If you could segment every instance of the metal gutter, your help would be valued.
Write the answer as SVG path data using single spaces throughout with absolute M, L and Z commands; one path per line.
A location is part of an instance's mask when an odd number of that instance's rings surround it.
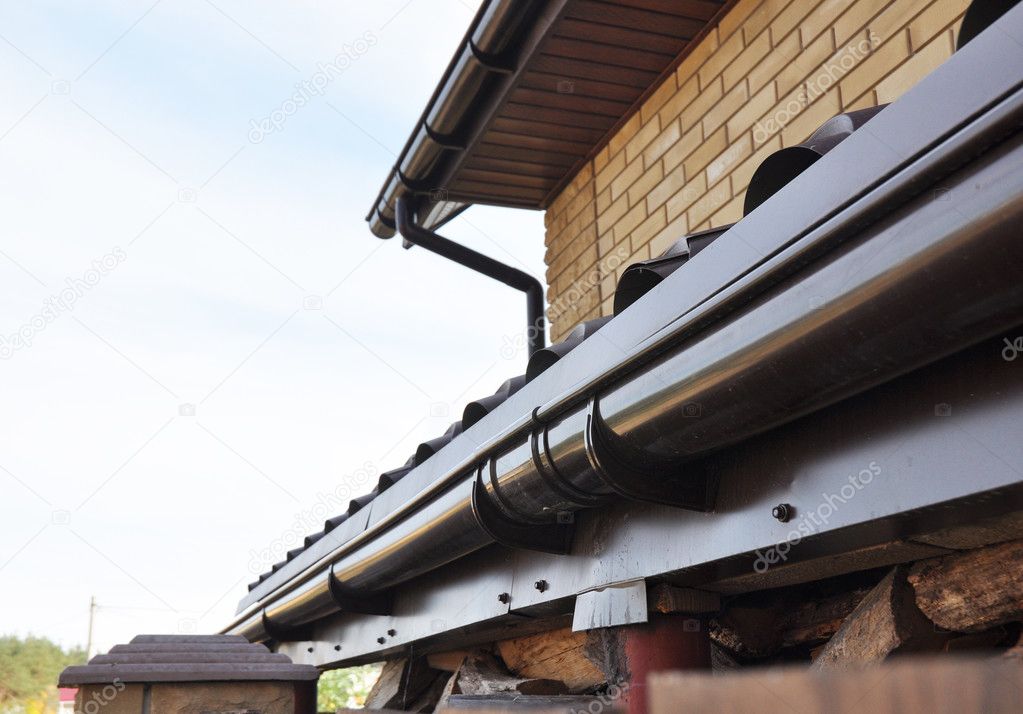
M 228 629 L 255 639 L 267 637 L 266 621 L 291 628 L 340 608 L 338 594 L 378 592 L 495 541 L 525 547 L 564 548 L 565 514 L 604 502 L 611 494 L 705 508 L 708 486 L 676 469 L 689 458 L 755 434 L 863 390 L 1016 324 L 1023 313 L 1023 291 L 1013 275 L 1023 256 L 1012 227 L 1023 217 L 1023 180 L 1018 162 L 999 165 L 1003 173 L 982 192 L 952 174 L 1020 130 L 1023 105 L 1018 86 L 1023 75 L 1023 9 L 1017 9 L 900 100 L 871 121 L 701 253 L 702 271 L 679 270 L 642 299 L 598 333 L 608 339 L 588 341 L 473 427 L 507 426 L 514 409 L 521 417 L 486 440 L 461 437 L 437 454 L 422 474 L 435 476 L 403 505 L 373 519 L 369 528 L 322 557 L 239 617 Z M 552 384 L 566 385 L 545 409 L 521 410 Z M 957 197 L 953 212 L 926 192 L 936 187 Z M 394 488 L 420 483 L 414 471 Z M 1001 73 L 983 71 L 998 56 Z M 607 355 L 615 340 L 628 351 Z M 690 404 L 701 405 L 698 416 L 685 411 Z M 826 354 L 833 369 L 816 366 Z
M 431 185 L 427 182 L 442 163 L 465 150 L 469 137 L 485 125 L 487 114 L 476 105 L 487 98 L 500 100 L 500 87 L 507 85 L 520 57 L 537 44 L 566 0 L 487 0 L 479 10 L 398 158 L 366 219 L 372 232 L 379 238 L 392 238 L 396 232 L 395 213 L 398 197 L 425 196 L 431 205 L 424 207 L 425 227 L 436 228 L 452 216 L 443 182 Z M 521 43 L 520 36 L 527 28 L 529 36 Z
M 545 343 L 544 288 L 537 279 L 524 272 L 443 237 L 417 224 L 410 197 L 401 196 L 396 199 L 396 223 L 398 232 L 405 240 L 525 293 L 527 304 L 527 342 L 530 355 L 543 348 Z

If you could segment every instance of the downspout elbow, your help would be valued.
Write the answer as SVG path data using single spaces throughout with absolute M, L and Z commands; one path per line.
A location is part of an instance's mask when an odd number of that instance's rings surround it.
M 397 231 L 408 242 L 435 253 L 525 293 L 527 301 L 527 340 L 530 354 L 545 347 L 544 287 L 536 278 L 521 270 L 514 268 L 476 251 L 454 242 L 415 223 L 414 208 L 406 197 L 399 197 L 396 202 L 395 214 Z

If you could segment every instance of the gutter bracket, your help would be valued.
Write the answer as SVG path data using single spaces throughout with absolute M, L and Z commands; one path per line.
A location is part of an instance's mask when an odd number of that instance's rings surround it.
M 477 471 L 472 490 L 471 499 L 472 513 L 480 527 L 499 544 L 513 548 L 564 555 L 569 552 L 574 532 L 574 522 L 565 523 L 533 524 L 519 523 L 508 518 L 490 500 L 482 480 L 481 472 Z
M 312 628 L 311 624 L 302 625 L 295 627 L 286 626 L 275 623 L 270 619 L 264 609 L 261 616 L 263 628 L 269 638 L 279 643 L 302 641 L 312 640 Z
M 584 438 L 584 445 L 590 465 L 601 479 L 617 494 L 628 499 L 705 512 L 713 510 L 716 493 L 716 479 L 704 474 L 695 474 L 690 478 L 683 478 L 680 467 L 666 467 L 662 469 L 642 469 L 628 463 L 614 453 L 600 415 L 597 396 L 593 396 L 588 400 Z
M 473 56 L 483 67 L 492 72 L 506 75 L 511 74 L 517 69 L 517 64 L 508 57 L 490 54 L 483 51 L 470 39 L 467 43 L 469 49 Z
M 368 596 L 357 594 L 345 587 L 334 577 L 333 566 L 331 566 L 328 575 L 328 588 L 332 598 L 342 612 L 369 615 L 377 615 L 384 616 L 393 614 L 394 599 L 393 592 L 389 590 L 372 594 Z

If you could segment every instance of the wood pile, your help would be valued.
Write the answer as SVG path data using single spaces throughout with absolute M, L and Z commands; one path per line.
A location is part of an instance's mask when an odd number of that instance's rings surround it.
M 784 665 L 800 664 L 803 674 L 850 671 L 911 653 L 937 656 L 966 654 L 1023 666 L 1023 539 L 966 550 L 942 549 L 942 555 L 892 567 L 863 571 L 830 579 L 724 597 L 663 584 L 650 587 L 649 606 L 651 613 L 714 613 L 709 626 L 714 672 L 750 672 L 762 677 Z M 572 632 L 568 627 L 502 641 L 478 650 L 437 653 L 414 660 L 389 661 L 367 704 L 367 708 L 415 711 L 508 701 L 580 705 L 608 697 L 609 688 L 621 683 L 623 668 L 607 631 Z M 800 685 L 808 697 L 822 686 L 817 679 Z M 614 696 L 602 706 L 609 712 L 617 706 Z

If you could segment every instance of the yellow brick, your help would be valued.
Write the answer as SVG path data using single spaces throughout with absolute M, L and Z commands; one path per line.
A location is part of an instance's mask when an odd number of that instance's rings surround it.
M 644 202 L 646 195 L 663 179 L 663 170 L 661 162 L 657 162 L 652 166 L 645 170 L 642 176 L 628 189 L 627 194 L 629 205 L 631 207 L 640 202 Z
M 705 140 L 683 163 L 686 177 L 692 177 L 701 171 L 712 159 L 720 154 L 727 146 L 727 142 L 725 128 L 723 127 Z
M 667 172 L 659 183 L 650 190 L 646 197 L 648 213 L 651 213 L 666 202 L 668 198 L 675 194 L 685 183 L 683 166 L 680 165 Z
M 902 31 L 911 20 L 935 0 L 899 0 L 888 5 L 881 13 L 867 23 L 868 34 L 875 37 L 874 42 L 881 44 Z
M 683 135 L 680 140 L 667 150 L 663 156 L 664 167 L 666 172 L 670 172 L 695 150 L 702 142 L 703 135 L 700 127 L 696 126 L 688 132 Z
M 600 293 L 602 297 L 606 296 L 612 298 L 616 289 L 617 283 L 613 274 L 607 276 L 601 280 L 600 287 Z
M 778 73 L 776 80 L 778 93 L 783 95 L 788 93 L 811 75 L 822 73 L 822 65 L 827 65 L 828 61 L 833 61 L 838 54 L 834 50 L 831 33 L 823 33 L 808 47 L 798 52 L 782 71 Z
M 687 216 L 683 212 L 650 239 L 648 244 L 651 257 L 658 257 L 681 238 L 687 234 L 688 230 Z
M 852 102 L 863 93 L 872 88 L 894 68 L 907 59 L 909 52 L 907 32 L 902 31 L 874 50 L 870 56 L 851 69 L 840 82 L 843 103 Z
M 771 50 L 770 33 L 761 33 L 740 53 L 738 57 L 723 70 L 722 75 L 724 86 L 726 92 L 751 73 L 754 68 L 768 55 Z
M 743 196 L 736 196 L 722 207 L 710 217 L 709 221 L 710 227 L 719 227 L 739 221 L 743 216 Z
M 658 114 L 662 127 L 680 117 L 683 111 L 695 101 L 700 95 L 698 84 L 698 79 L 694 76 L 687 81 L 683 86 L 682 84 L 676 94 L 667 101 Z
M 616 200 L 625 193 L 627 189 L 643 172 L 643 165 L 640 157 L 636 157 L 636 159 L 630 162 L 622 172 L 610 184 L 612 200 Z
M 740 0 L 727 12 L 718 25 L 718 31 L 721 38 L 726 39 L 731 36 L 734 31 L 741 28 L 748 18 L 758 7 L 761 3 L 761 0 Z
M 799 39 L 795 34 L 790 34 L 773 48 L 763 60 L 753 67 L 747 77 L 749 91 L 755 94 L 777 75 L 780 71 L 794 61 L 801 51 Z
M 872 90 L 861 95 L 849 104 L 842 104 L 842 112 L 850 112 L 869 107 L 877 106 L 880 102 L 877 101 L 876 92 Z
M 612 157 L 606 166 L 598 172 L 595 178 L 595 189 L 598 194 L 610 185 L 611 181 L 626 167 L 626 161 L 624 152 L 620 152 Z
M 697 201 L 691 205 L 687 212 L 689 224 L 698 226 L 729 201 L 732 197 L 729 182 L 721 182 L 716 186 L 710 189 Z
M 952 55 L 953 50 L 947 34 L 942 33 L 918 51 L 875 87 L 876 95 L 878 102 L 883 103 L 895 101 L 925 76 L 929 74 Z
M 770 35 L 776 43 L 795 31 L 803 19 L 809 14 L 816 14 L 818 11 L 811 2 L 796 0 L 787 5 L 770 24 Z
M 911 46 L 915 52 L 921 48 L 942 31 L 959 22 L 970 0 L 939 0 L 932 4 L 909 24 Z
M 734 87 L 702 118 L 702 128 L 704 136 L 709 136 L 746 104 L 749 98 L 746 83 L 742 82 Z
M 623 195 L 616 200 L 612 202 L 608 208 L 598 216 L 596 224 L 598 233 L 602 234 L 612 229 L 614 225 L 625 213 L 629 209 L 627 196 Z
M 683 188 L 671 197 L 665 205 L 667 210 L 667 218 L 669 222 L 673 221 L 691 205 L 703 195 L 706 193 L 706 180 L 705 173 L 701 173 L 692 179 L 687 181 Z
M 592 162 L 592 167 L 595 175 L 605 167 L 610 159 L 610 153 L 609 148 L 605 145 L 594 157 Z
M 753 39 L 768 27 L 768 26 L 781 12 L 790 0 L 764 0 L 753 14 L 752 13 L 743 27 L 743 33 L 748 43 Z M 793 0 L 796 2 L 806 2 L 806 0 Z
M 598 237 L 598 254 L 602 258 L 610 254 L 614 243 L 612 230 L 602 234 Z
M 784 128 L 781 135 L 784 146 L 791 146 L 803 142 L 826 121 L 841 112 L 838 88 L 818 97 L 802 112 L 791 120 Z
M 727 135 L 732 142 L 748 130 L 776 104 L 775 86 L 772 82 L 763 88 L 734 115 L 727 123 Z M 755 135 L 754 140 L 759 139 Z
M 634 251 L 638 250 L 647 245 L 652 238 L 667 225 L 666 216 L 666 210 L 662 207 L 637 226 L 631 233 L 630 240 Z
M 641 122 L 644 125 L 648 124 L 652 118 L 656 116 L 661 107 L 677 92 L 678 87 L 675 74 L 673 73 L 664 80 L 661 84 L 644 102 L 640 110 Z
M 596 196 L 596 211 L 597 215 L 602 214 L 610 205 L 612 201 L 609 187 Z
M 752 142 L 750 133 L 745 133 L 707 166 L 705 170 L 708 186 L 713 186 L 718 180 L 727 177 L 728 173 L 752 153 Z
M 836 17 L 850 6 L 850 0 L 825 0 L 818 4 L 814 10 L 806 16 L 800 25 L 800 41 L 803 47 L 809 46 L 822 32 L 830 30 L 834 23 Z
M 839 46 L 843 46 L 864 29 L 869 21 L 883 9 L 884 5 L 876 0 L 856 0 L 835 22 L 833 26 L 835 43 Z
M 642 126 L 641 128 L 625 146 L 626 161 L 630 163 L 639 157 L 644 149 L 660 132 L 660 126 L 659 119 L 655 116 L 652 121 Z
M 734 60 L 744 48 L 744 41 L 741 33 L 736 33 L 721 43 L 720 47 L 708 57 L 698 71 L 699 83 L 701 90 L 707 87 L 720 75 L 724 68 Z
M 634 113 L 609 141 L 608 148 L 612 156 L 620 152 L 627 142 L 632 139 L 642 126 L 642 121 L 639 113 Z
M 614 232 L 616 241 L 622 240 L 629 236 L 634 229 L 647 218 L 645 203 L 640 203 L 628 211 L 614 226 Z
M 712 110 L 723 95 L 723 84 L 721 78 L 717 77 L 713 81 L 711 85 L 701 90 L 681 111 L 681 127 L 684 134 L 691 128 L 697 125 L 705 114 Z
M 592 211 L 595 194 L 593 182 L 591 178 L 579 189 L 565 208 L 565 212 L 569 220 L 573 220 L 583 211 L 588 208 Z
M 672 120 L 670 124 L 663 128 L 656 138 L 647 145 L 643 152 L 643 162 L 644 166 L 649 167 L 655 162 L 670 148 L 678 141 L 681 135 L 681 121 L 677 120 Z
M 719 32 L 717 27 L 711 29 L 695 47 L 687 48 L 687 53 L 680 63 L 675 73 L 677 86 L 682 87 L 684 83 L 691 79 L 698 79 L 698 71 L 703 64 L 719 47 Z

